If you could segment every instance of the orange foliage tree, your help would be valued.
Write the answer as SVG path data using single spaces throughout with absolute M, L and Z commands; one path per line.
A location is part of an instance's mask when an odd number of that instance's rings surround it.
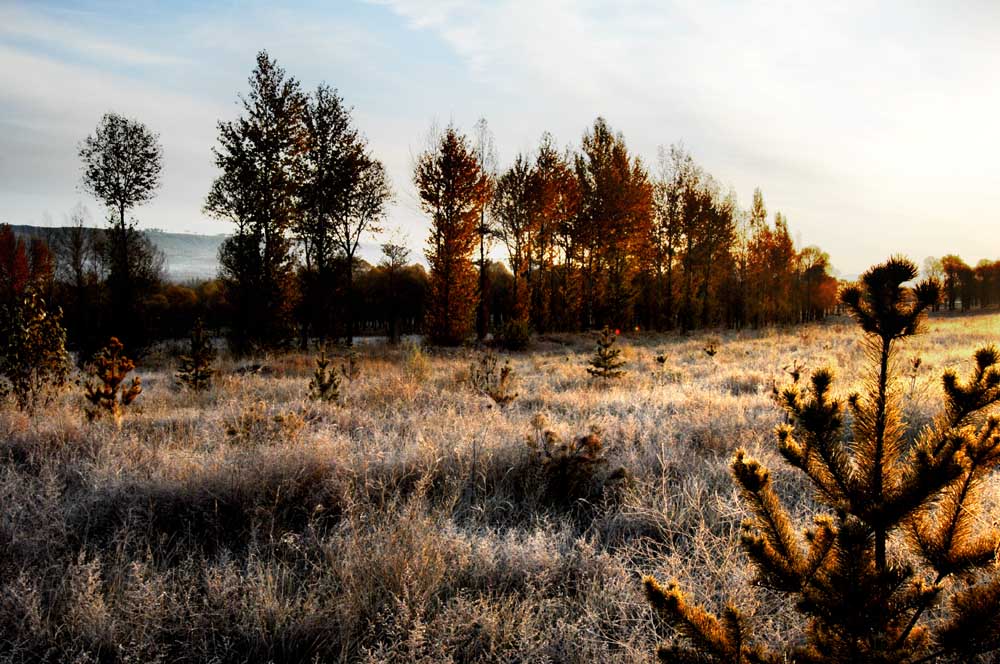
M 464 135 L 449 125 L 433 147 L 419 157 L 414 174 L 414 182 L 420 197 L 421 208 L 430 215 L 432 224 L 426 256 L 430 269 L 430 295 L 426 320 L 427 334 L 432 343 L 443 345 L 456 345 L 461 343 L 471 330 L 475 308 L 476 274 L 471 257 L 477 241 L 476 231 L 482 210 L 490 195 L 490 181 Z

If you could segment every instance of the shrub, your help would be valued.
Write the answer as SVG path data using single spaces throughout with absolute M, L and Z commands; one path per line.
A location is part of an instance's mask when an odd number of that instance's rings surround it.
M 413 378 L 419 382 L 426 380 L 430 373 L 431 369 L 431 364 L 429 359 L 419 344 L 407 341 L 404 345 L 404 355 L 406 368 Z
M 617 378 L 626 372 L 620 368 L 626 363 L 621 357 L 621 349 L 616 346 L 617 335 L 605 326 L 597 340 L 597 347 L 594 355 L 589 362 L 590 366 L 586 369 L 592 376 L 604 379 Z
M 134 362 L 122 353 L 123 345 L 117 338 L 112 337 L 107 346 L 96 355 L 91 366 L 91 380 L 85 387 L 85 397 L 93 407 L 86 409 L 88 421 L 98 419 L 104 415 L 110 415 L 116 425 L 120 427 L 126 407 L 133 403 L 142 391 L 141 380 L 137 375 L 127 387 L 123 383 L 134 367 Z
M 337 403 L 340 401 L 340 377 L 337 371 L 329 367 L 331 361 L 326 357 L 325 349 L 321 349 L 319 355 L 316 359 L 316 367 L 313 377 L 309 382 L 310 397 L 315 400 Z
M 211 341 L 205 337 L 202 320 L 198 319 L 193 329 L 190 338 L 190 350 L 188 355 L 180 356 L 180 369 L 177 374 L 178 381 L 193 391 L 205 391 L 211 386 L 211 379 L 214 374 L 212 364 L 216 356 L 215 350 L 212 346 Z
M 508 360 L 500 368 L 498 356 L 491 352 L 484 352 L 470 368 L 469 382 L 476 391 L 490 398 L 498 405 L 504 406 L 515 400 L 518 395 L 513 389 L 513 385 L 516 379 L 516 375 Z
M 35 292 L 29 291 L 18 303 L 5 312 L 3 333 L 6 343 L 0 350 L 0 373 L 6 381 L 6 387 L 14 396 L 17 406 L 21 410 L 33 411 L 37 405 L 48 402 L 54 392 L 65 386 L 70 368 L 69 358 L 65 349 L 66 334 L 61 322 L 62 314 L 60 309 L 49 310 L 44 300 Z
M 306 425 L 306 421 L 300 414 L 293 412 L 278 412 L 272 415 L 267 403 L 262 400 L 243 406 L 235 415 L 224 418 L 223 422 L 228 442 L 232 444 L 250 446 L 269 441 L 295 441 Z
M 361 376 L 360 365 L 358 361 L 358 353 L 353 349 L 349 349 L 346 355 L 345 361 L 341 366 L 341 372 L 343 376 L 349 380 L 355 380 Z
M 496 342 L 499 347 L 511 351 L 521 351 L 529 348 L 531 337 L 531 331 L 528 321 L 522 320 L 512 320 L 503 324 L 496 333 Z
M 980 526 L 981 498 L 991 473 L 1000 463 L 1000 419 L 981 417 L 984 409 L 1000 400 L 1000 352 L 991 346 L 977 351 L 970 379 L 963 385 L 951 371 L 944 374 L 945 408 L 912 442 L 906 439 L 891 367 L 898 342 L 916 332 L 923 313 L 937 300 L 937 288 L 925 282 L 910 290 L 901 285 L 917 277 L 916 265 L 895 257 L 865 272 L 860 285 L 845 289 L 840 298 L 864 330 L 873 366 L 864 395 L 850 395 L 853 440 L 845 442 L 843 404 L 829 395 L 834 375 L 827 369 L 814 372 L 805 394 L 794 384 L 785 388 L 781 399 L 791 421 L 777 428 L 778 451 L 791 466 L 802 472 L 815 487 L 815 499 L 830 511 L 814 517 L 812 526 L 799 535 L 780 500 L 767 469 L 740 449 L 732 462 L 733 474 L 752 516 L 744 523 L 741 543 L 757 572 L 756 583 L 785 599 L 804 621 L 804 634 L 783 652 L 757 642 L 740 608 L 729 605 L 720 618 L 690 603 L 675 582 L 663 588 L 651 576 L 644 579 L 647 596 L 662 618 L 679 631 L 684 643 L 660 647 L 661 660 L 683 662 L 891 662 L 969 661 L 1000 646 L 1000 577 L 994 569 L 1000 530 Z M 889 539 L 896 545 L 889 556 Z

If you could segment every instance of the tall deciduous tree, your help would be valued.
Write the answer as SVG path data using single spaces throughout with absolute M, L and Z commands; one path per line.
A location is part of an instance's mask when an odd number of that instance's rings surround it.
M 531 299 L 531 321 L 537 332 L 547 331 L 553 324 L 572 328 L 578 319 L 574 315 L 578 308 L 578 294 L 571 289 L 570 272 L 575 260 L 575 228 L 580 202 L 580 187 L 572 168 L 569 153 L 559 153 L 552 135 L 546 133 L 542 136 L 534 165 L 534 213 L 531 264 L 529 272 Z
M 639 266 L 648 258 L 648 243 L 653 213 L 653 190 L 642 161 L 629 155 L 623 135 L 614 132 L 603 118 L 597 118 L 592 128 L 584 134 L 581 153 L 576 158 L 576 173 L 580 184 L 581 198 L 579 234 L 584 256 L 584 326 L 590 326 L 599 318 L 602 322 L 623 325 L 631 323 L 633 301 L 635 297 L 634 278 Z
M 139 297 L 132 268 L 135 261 L 129 254 L 130 247 L 136 243 L 129 237 L 132 226 L 126 216 L 129 210 L 152 199 L 159 185 L 162 166 L 162 150 L 158 136 L 139 121 L 114 113 L 107 113 L 101 119 L 94 134 L 86 137 L 78 149 L 83 165 L 82 188 L 104 203 L 110 213 L 108 220 L 111 228 L 109 284 L 112 298 L 113 320 L 120 329 L 117 334 L 133 344 L 137 341 L 137 302 Z
M 244 113 L 238 120 L 218 122 L 219 144 L 214 150 L 216 164 L 222 173 L 213 183 L 205 203 L 205 213 L 235 223 L 235 232 L 220 249 L 221 276 L 226 283 L 234 313 L 231 332 L 235 350 L 243 352 L 255 345 L 273 346 L 283 344 L 288 338 L 294 293 L 292 248 L 289 232 L 298 216 L 299 175 L 306 146 L 306 132 L 303 118 L 306 102 L 297 80 L 287 75 L 263 50 L 257 57 L 257 64 L 249 79 L 250 93 L 241 99 Z
M 344 262 L 347 305 L 347 342 L 352 343 L 355 330 L 353 298 L 354 261 L 363 235 L 378 233 L 392 195 L 383 164 L 371 155 L 366 139 L 353 127 L 350 113 L 337 91 L 321 84 L 305 107 L 306 147 L 303 162 L 301 197 L 302 213 L 296 226 L 296 233 L 305 247 L 307 263 L 317 274 L 316 292 L 310 294 L 322 310 L 320 320 L 326 323 L 319 332 L 325 337 L 328 331 L 328 317 L 331 304 L 326 295 L 334 289 L 331 281 L 334 265 L 339 261 Z
M 422 209 L 431 216 L 431 229 L 426 256 L 430 269 L 430 298 L 426 324 L 428 336 L 434 344 L 456 345 L 462 342 L 471 330 L 476 299 L 476 277 L 471 258 L 478 239 L 477 226 L 481 221 L 482 208 L 486 205 L 490 194 L 490 180 L 466 138 L 450 125 L 433 147 L 419 157 L 414 171 L 414 182 L 418 191 Z
M 513 279 L 514 319 L 524 322 L 528 320 L 531 295 L 528 289 L 530 258 L 533 252 L 532 242 L 537 234 L 534 224 L 540 219 L 535 209 L 538 203 L 538 179 L 528 160 L 522 155 L 518 155 L 513 165 L 498 178 L 491 204 L 492 216 L 496 223 L 496 232 L 506 248 Z

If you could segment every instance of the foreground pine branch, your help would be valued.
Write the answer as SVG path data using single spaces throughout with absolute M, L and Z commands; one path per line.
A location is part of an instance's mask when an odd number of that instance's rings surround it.
M 785 651 L 754 642 L 737 607 L 729 607 L 720 618 L 690 603 L 675 583 L 664 587 L 651 577 L 644 579 L 647 596 L 659 615 L 680 634 L 680 642 L 660 648 L 661 659 L 674 662 L 878 662 L 882 663 L 963 662 L 1000 647 L 1000 577 L 994 567 L 1000 532 L 980 526 L 981 496 L 987 480 L 1000 464 L 1000 421 L 983 413 L 1000 399 L 1000 352 L 990 346 L 975 352 L 973 369 L 964 383 L 951 371 L 943 375 L 944 403 L 940 415 L 913 440 L 907 439 L 893 382 L 893 358 L 899 342 L 917 332 L 923 314 L 938 299 L 937 287 L 926 281 L 909 290 L 902 285 L 916 277 L 917 269 L 909 260 L 894 258 L 867 271 L 858 285 L 844 290 L 841 298 L 865 333 L 872 368 L 863 393 L 848 397 L 852 421 L 850 442 L 844 436 L 844 404 L 830 395 L 834 375 L 828 370 L 815 371 L 805 392 L 793 384 L 778 395 L 790 421 L 777 429 L 778 450 L 785 460 L 811 480 L 817 502 L 827 507 L 803 533 L 795 527 L 771 481 L 769 471 L 744 451 L 737 451 L 731 468 L 751 517 L 744 523 L 741 543 L 756 570 L 758 584 L 784 596 L 803 621 L 803 638 Z M 888 555 L 889 539 L 899 544 L 897 555 Z

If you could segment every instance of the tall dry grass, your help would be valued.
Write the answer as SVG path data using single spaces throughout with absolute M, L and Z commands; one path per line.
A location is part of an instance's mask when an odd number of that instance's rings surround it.
M 68 662 L 387 662 L 648 662 L 659 636 L 637 580 L 642 572 L 678 580 L 714 608 L 735 592 L 756 605 L 757 623 L 770 639 L 795 639 L 794 624 L 765 596 L 750 596 L 746 562 L 736 545 L 741 512 L 727 468 L 731 450 L 743 445 L 775 469 L 780 492 L 800 496 L 795 509 L 803 518 L 813 506 L 804 486 L 777 461 L 770 432 L 782 417 L 768 395 L 773 381 L 789 380 L 783 366 L 834 367 L 843 391 L 860 382 L 864 351 L 853 323 L 836 322 L 793 329 L 687 337 L 646 335 L 622 340 L 628 373 L 616 382 L 593 381 L 584 369 L 594 341 L 584 334 L 545 337 L 528 353 L 510 355 L 520 397 L 502 409 L 467 384 L 471 352 L 359 347 L 360 376 L 343 384 L 344 405 L 317 403 L 307 397 L 313 357 L 299 354 L 254 359 L 267 371 L 241 375 L 232 359 L 221 362 L 213 391 L 199 395 L 175 389 L 169 357 L 138 367 L 145 388 L 120 430 L 106 423 L 85 424 L 79 394 L 69 394 L 33 419 L 5 407 L 0 417 L 0 660 Z M 930 420 L 940 400 L 939 375 L 947 367 L 962 367 L 976 346 L 996 341 L 1000 315 L 932 319 L 927 332 L 903 348 L 901 364 L 918 355 L 923 361 L 912 376 L 905 365 L 897 388 L 907 394 L 907 415 L 916 427 Z M 609 468 L 625 468 L 626 478 L 574 501 L 553 500 L 536 457 L 526 442 L 540 414 L 565 441 L 599 427 Z M 719 347 L 713 358 L 702 351 L 710 339 Z

